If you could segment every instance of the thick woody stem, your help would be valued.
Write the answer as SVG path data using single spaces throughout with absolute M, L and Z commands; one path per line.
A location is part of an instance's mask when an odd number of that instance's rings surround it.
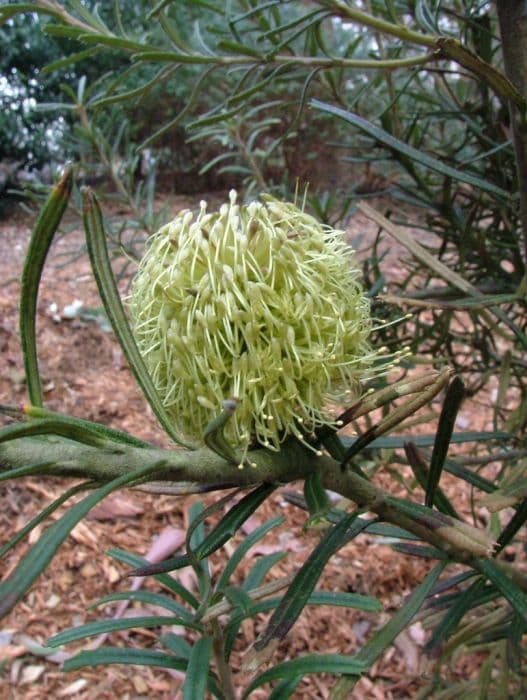
M 323 486 L 334 491 L 377 514 L 387 521 L 397 525 L 445 551 L 456 560 L 469 563 L 474 554 L 463 547 L 438 542 L 438 531 L 432 517 L 428 525 L 426 518 L 413 517 L 397 507 L 397 499 L 349 469 L 343 471 L 338 462 L 327 456 L 317 456 L 293 439 L 285 444 L 280 452 L 275 453 L 262 449 L 251 451 L 251 460 L 258 466 L 241 469 L 206 448 L 193 451 L 148 449 L 125 445 L 102 449 L 51 437 L 38 439 L 24 438 L 0 444 L 0 473 L 26 465 L 53 461 L 53 467 L 43 470 L 44 475 L 89 479 L 104 482 L 164 460 L 167 466 L 163 471 L 156 472 L 156 482 L 192 482 L 196 484 L 208 484 L 227 483 L 233 486 L 248 486 L 264 482 L 287 483 L 305 478 L 314 470 L 320 471 Z

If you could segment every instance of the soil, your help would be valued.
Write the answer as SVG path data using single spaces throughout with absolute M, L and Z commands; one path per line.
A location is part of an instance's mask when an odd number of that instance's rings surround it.
M 160 535 L 178 538 L 186 527 L 190 506 L 199 499 L 211 504 L 217 497 L 151 495 L 133 490 L 114 495 L 77 526 L 40 579 L 0 628 L 0 699 L 11 700 L 72 697 L 83 700 L 155 698 L 161 700 L 178 698 L 182 680 L 179 674 L 162 669 L 131 666 L 109 666 L 64 673 L 61 668 L 62 655 L 44 657 L 35 649 L 55 632 L 115 613 L 115 603 L 92 611 L 87 608 L 104 595 L 131 587 L 125 576 L 128 567 L 107 556 L 111 547 L 145 555 Z M 69 232 L 54 243 L 43 277 L 38 304 L 38 341 L 46 407 L 120 428 L 161 446 L 168 443 L 137 387 L 111 331 L 87 315 L 65 319 L 64 308 L 79 299 L 86 311 L 101 307 L 87 258 L 82 252 L 82 237 L 75 220 L 69 221 Z M 380 615 L 332 607 L 308 607 L 275 654 L 272 663 L 307 653 L 352 653 L 392 615 L 429 570 L 427 561 L 394 552 L 389 545 L 363 534 L 331 558 L 318 589 L 363 593 L 378 597 L 385 609 Z M 34 219 L 17 211 L 0 226 L 0 403 L 18 406 L 26 400 L 17 315 L 21 268 Z M 410 699 L 427 682 L 432 662 L 422 653 L 427 634 L 419 622 L 412 625 L 357 684 L 351 699 Z M 251 517 L 246 532 L 280 513 L 286 522 L 270 532 L 239 566 L 236 579 L 242 581 L 259 556 L 285 549 L 287 557 L 274 566 L 266 582 L 295 572 L 318 541 L 319 533 L 303 530 L 306 514 L 286 501 L 283 492 L 302 488 L 296 483 L 276 493 Z M 0 546 L 43 508 L 73 484 L 62 480 L 38 477 L 0 483 Z M 243 657 L 268 617 L 263 615 L 244 623 L 235 647 L 234 666 L 238 670 Z M 158 630 L 138 630 L 112 635 L 108 641 L 112 646 L 155 647 Z M 300 683 L 295 699 L 327 698 L 334 678 L 309 676 Z M 1 562 L 6 576 L 43 531 L 41 525 Z M 397 496 L 406 490 L 387 470 L 377 478 Z M 464 662 L 452 670 L 453 679 L 471 676 L 477 662 Z M 216 573 L 234 549 L 230 542 L 211 561 Z M 349 235 L 373 229 L 372 225 L 357 216 Z M 470 494 L 456 494 L 456 504 L 469 513 Z M 239 688 L 246 686 L 249 676 L 237 671 L 235 681 Z M 176 197 L 168 203 L 172 212 L 189 202 Z M 132 605 L 125 614 L 145 614 L 145 605 Z M 66 654 L 88 647 L 86 642 L 67 646 Z M 190 587 L 197 584 L 187 572 L 181 578 Z M 267 698 L 269 690 L 255 692 L 250 698 Z M 143 584 L 148 590 L 162 590 L 154 581 Z M 66 512 L 62 507 L 51 520 Z

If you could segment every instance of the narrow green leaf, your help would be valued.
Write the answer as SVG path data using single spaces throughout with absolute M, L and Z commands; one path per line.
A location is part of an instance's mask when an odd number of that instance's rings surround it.
M 204 700 L 207 688 L 207 674 L 205 670 L 208 669 L 212 653 L 212 637 L 201 637 L 194 645 L 190 654 L 184 683 L 182 690 L 183 700 Z
M 167 633 L 161 637 L 159 641 L 168 649 L 177 656 L 188 659 L 190 655 L 192 647 L 182 636 L 172 633 Z
M 166 595 L 144 590 L 139 590 L 135 591 L 131 590 L 129 591 L 121 591 L 105 596 L 89 606 L 88 609 L 93 609 L 110 603 L 125 600 L 131 602 L 139 602 L 154 606 L 163 608 L 172 612 L 178 617 L 191 620 L 193 614 L 170 597 Z
M 376 632 L 373 636 L 357 653 L 354 658 L 363 663 L 370 668 L 380 655 L 411 622 L 413 618 L 421 608 L 447 563 L 441 562 L 432 569 L 421 584 L 411 593 L 400 608 L 383 628 Z
M 187 659 L 174 656 L 158 650 L 114 647 L 103 647 L 97 650 L 82 652 L 76 656 L 65 661 L 63 668 L 66 671 L 76 670 L 81 668 L 115 664 L 149 666 L 172 669 L 185 672 L 188 664 Z M 214 675 L 209 672 L 206 676 L 208 690 L 217 698 L 224 700 L 225 697 Z
M 477 559 L 477 568 L 481 573 L 485 574 L 501 593 L 508 601 L 518 615 L 525 621 L 527 621 L 527 596 L 510 577 L 503 573 L 498 567 L 497 563 L 488 559 Z
M 43 67 L 41 72 L 45 75 L 57 70 L 61 70 L 73 64 L 94 56 L 101 52 L 99 47 L 91 47 L 75 53 L 74 53 L 48 64 Z
M 225 39 L 218 42 L 217 47 L 220 50 L 232 55 L 233 53 L 248 57 L 252 57 L 265 62 L 265 56 L 260 52 L 251 47 L 245 45 L 231 40 Z
M 226 562 L 220 577 L 215 587 L 215 591 L 221 591 L 227 583 L 237 567 L 244 558 L 248 551 L 272 529 L 279 526 L 285 521 L 285 517 L 279 516 L 263 524 L 246 537 L 240 545 L 235 550 Z
M 150 49 L 155 50 L 155 48 L 140 43 L 116 36 L 110 36 L 101 34 L 89 33 L 82 34 L 78 37 L 79 41 L 101 45 L 114 49 L 119 49 L 136 52 L 141 52 Z
M 83 215 L 87 245 L 92 267 L 102 301 L 107 315 L 125 356 L 136 379 L 160 423 L 173 441 L 188 448 L 193 448 L 174 431 L 172 419 L 168 415 L 148 373 L 136 344 L 125 313 L 123 307 L 112 270 L 107 247 L 107 238 L 105 233 L 101 210 L 94 194 L 89 188 L 83 188 Z
M 309 103 L 315 108 L 333 115 L 357 127 L 390 149 L 400 152 L 411 160 L 440 174 L 470 185 L 487 192 L 501 199 L 510 200 L 511 194 L 487 180 L 471 174 L 465 170 L 460 170 L 447 165 L 441 161 L 428 155 L 393 136 L 388 132 L 355 114 L 338 107 L 314 99 Z
M 187 619 L 180 618 L 173 616 L 137 616 L 139 617 L 98 620 L 81 625 L 61 632 L 51 637 L 47 642 L 47 646 L 56 647 L 93 636 L 136 628 L 144 628 L 144 629 L 169 625 L 179 625 L 188 629 L 202 631 L 202 626 Z
M 132 665 L 155 666 L 165 668 L 169 668 L 181 671 L 186 671 L 187 663 L 186 659 L 181 659 L 157 650 L 113 647 L 103 647 L 93 651 L 85 651 L 72 658 L 65 661 L 63 668 L 66 672 L 87 667 L 94 667 L 100 665 L 121 664 Z
M 103 447 L 108 445 L 108 441 L 103 439 L 98 431 L 80 427 L 74 424 L 65 422 L 59 419 L 51 418 L 37 419 L 28 422 L 11 424 L 0 429 L 0 443 L 18 439 L 24 437 L 46 435 L 54 435 L 59 436 L 85 444 L 96 447 Z
M 87 432 L 98 434 L 101 438 L 137 447 L 151 447 L 152 445 L 126 432 L 112 428 L 106 425 L 49 410 L 41 407 L 31 406 L 24 406 L 22 414 L 31 418 L 48 419 L 59 421 L 65 426 L 70 426 L 77 429 L 89 431 Z
M 479 605 L 479 597 L 485 587 L 485 581 L 481 578 L 477 578 L 466 590 L 459 594 L 454 604 L 450 605 L 446 613 L 439 624 L 435 628 L 425 647 L 426 653 L 437 655 L 438 651 L 444 643 L 457 627 L 464 615 L 476 605 Z
M 45 461 L 41 462 L 33 463 L 12 469 L 6 472 L 0 473 L 0 482 L 6 480 L 28 476 L 35 474 L 43 474 L 52 472 L 55 465 L 55 461 Z
M 423 455 L 413 442 L 405 443 L 404 448 L 406 456 L 414 474 L 419 484 L 426 493 L 427 486 L 429 481 L 429 467 Z M 450 502 L 448 498 L 439 486 L 437 485 L 434 492 L 433 501 L 433 505 L 440 511 L 455 518 L 459 517 L 455 509 Z
M 138 61 L 159 62 L 168 63 L 170 62 L 188 64 L 208 64 L 216 62 L 218 59 L 214 56 L 207 56 L 200 54 L 193 53 L 191 54 L 177 53 L 170 51 L 160 51 L 153 50 L 149 51 L 141 51 L 132 55 L 132 60 Z
M 75 27 L 60 23 L 60 17 L 58 17 L 59 23 L 47 23 L 42 30 L 44 34 L 55 37 L 61 37 L 74 40 L 78 40 L 80 36 L 86 33 L 86 28 L 80 27 Z
M 392 545 L 393 550 L 409 555 L 423 558 L 443 560 L 448 559 L 448 556 L 443 552 L 433 547 L 428 547 L 420 546 L 410 543 L 396 543 Z
M 505 527 L 497 540 L 497 544 L 496 553 L 498 553 L 509 544 L 515 535 L 527 521 L 527 499 L 524 499 L 519 505 L 515 513 Z
M 292 627 L 301 613 L 307 602 L 330 557 L 352 538 L 360 533 L 370 523 L 358 519 L 359 511 L 353 513 L 343 518 L 339 523 L 329 530 L 312 552 L 297 574 L 270 620 L 265 630 L 259 636 L 253 645 L 256 652 L 260 651 L 275 639 L 282 639 Z
M 356 609 L 368 612 L 382 612 L 383 608 L 382 604 L 375 597 L 359 594 L 342 592 L 326 591 L 314 591 L 309 598 L 307 602 L 308 605 L 325 605 L 339 607 L 344 607 Z
M 497 489 L 497 486 L 491 481 L 481 476 L 476 472 L 470 470 L 460 464 L 449 459 L 445 459 L 445 471 L 463 480 L 486 493 L 491 493 Z
M 92 489 L 98 485 L 93 482 L 84 482 L 69 489 L 63 494 L 40 512 L 14 535 L 11 539 L 0 548 L 0 559 L 13 548 L 27 535 L 61 506 L 65 502 L 75 495 L 85 490 Z
M 441 562 L 430 572 L 424 580 L 408 597 L 402 606 L 382 628 L 376 632 L 368 642 L 351 658 L 364 666 L 364 670 L 369 669 L 384 651 L 392 644 L 395 639 L 411 622 L 414 617 L 421 608 L 432 590 L 439 576 L 446 565 L 446 562 Z M 359 678 L 359 674 L 354 674 L 349 677 L 340 679 L 334 689 L 335 697 L 348 697 Z
M 165 573 L 153 574 L 154 579 L 163 585 L 175 594 L 180 596 L 186 602 L 195 609 L 199 607 L 199 602 L 192 593 L 185 588 L 179 581 Z M 106 554 L 117 560 L 132 566 L 144 566 L 149 563 L 143 558 L 137 555 L 113 548 L 110 548 Z
M 220 522 L 206 537 L 194 553 L 198 561 L 209 556 L 225 544 L 238 530 L 241 526 L 255 511 L 258 507 L 276 488 L 276 484 L 263 484 L 251 492 L 232 507 Z M 168 559 L 158 564 L 150 564 L 133 571 L 128 575 L 143 576 L 172 571 L 190 565 L 190 558 L 187 554 Z M 211 514 L 211 509 L 217 509 L 217 503 L 207 509 L 205 517 Z M 228 495 L 225 500 L 229 499 L 233 495 Z
M 234 609 L 239 609 L 249 617 L 253 602 L 249 594 L 242 588 L 235 586 L 227 586 L 221 590 L 226 599 L 230 602 Z
M 367 668 L 365 663 L 347 656 L 336 654 L 317 655 L 311 654 L 291 661 L 287 661 L 277 665 L 261 674 L 251 682 L 242 697 L 247 698 L 258 687 L 271 681 L 286 678 L 290 679 L 316 673 L 327 673 L 335 675 L 361 675 Z
M 49 526 L 37 542 L 22 559 L 11 575 L 0 584 L 0 617 L 6 615 L 25 594 L 39 575 L 47 566 L 60 546 L 78 522 L 98 503 L 114 491 L 151 475 L 166 465 L 164 460 L 121 476 L 98 489 L 70 508 L 68 512 L 53 524 Z
M 296 689 L 303 676 L 295 676 L 297 677 L 287 678 L 279 682 L 273 689 L 268 698 L 268 700 L 288 700 Z
M 378 437 L 369 444 L 367 449 L 402 449 L 405 442 L 412 441 L 419 447 L 432 447 L 435 440 L 435 435 L 419 435 L 413 436 L 397 435 L 395 436 Z M 451 444 L 461 444 L 467 442 L 479 442 L 495 440 L 510 440 L 513 436 L 513 434 L 497 430 L 499 431 L 471 431 L 454 433 L 451 440 Z M 357 439 L 343 436 L 342 441 L 346 448 L 350 448 Z
M 28 393 L 31 403 L 41 406 L 43 401 L 36 346 L 36 314 L 38 291 L 44 265 L 52 242 L 68 204 L 71 193 L 73 181 L 73 170 L 71 165 L 67 165 L 59 182 L 53 188 L 39 216 L 32 234 L 26 255 L 22 273 L 20 295 L 19 324 L 20 335 Z
M 243 582 L 242 586 L 245 590 L 249 590 L 258 586 L 259 586 L 271 568 L 277 563 L 282 560 L 287 556 L 286 552 L 275 552 L 275 553 L 264 556 L 258 558 L 256 562 Z
M 459 377 L 454 377 L 449 385 L 447 389 L 439 419 L 437 431 L 431 458 L 426 491 L 425 505 L 432 507 L 434 503 L 436 490 L 438 486 L 451 439 L 455 425 L 455 421 L 460 407 L 464 397 L 464 387 L 463 383 Z
M 310 473 L 304 481 L 304 495 L 310 516 L 309 523 L 313 523 L 318 522 L 324 519 L 331 507 L 328 495 L 322 484 L 320 471 L 317 470 Z

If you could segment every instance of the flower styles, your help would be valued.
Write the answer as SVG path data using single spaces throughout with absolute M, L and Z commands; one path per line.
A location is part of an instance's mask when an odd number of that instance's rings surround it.
M 230 441 L 243 448 L 254 442 L 278 451 L 281 442 L 292 434 L 301 439 L 320 425 L 336 425 L 326 407 L 327 400 L 336 400 L 343 394 L 358 394 L 359 382 L 377 355 L 367 341 L 372 327 L 369 303 L 353 266 L 353 253 L 345 242 L 343 232 L 329 228 L 295 206 L 264 195 L 261 201 L 239 206 L 232 190 L 229 203 L 221 206 L 218 212 L 208 212 L 204 201 L 196 215 L 185 209 L 149 239 L 146 252 L 133 281 L 130 305 L 135 337 L 153 381 L 174 424 L 186 435 L 200 439 L 208 423 L 220 412 L 224 401 L 235 396 L 238 406 L 225 432 Z

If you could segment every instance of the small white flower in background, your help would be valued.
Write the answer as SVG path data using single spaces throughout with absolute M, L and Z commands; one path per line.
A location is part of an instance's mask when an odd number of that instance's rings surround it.
M 360 383 L 378 355 L 367 342 L 372 328 L 369 300 L 363 292 L 351 249 L 346 245 L 344 233 L 324 225 L 294 205 L 263 195 L 262 201 L 240 206 L 236 202 L 236 192 L 230 191 L 230 202 L 210 214 L 204 201 L 197 215 L 186 209 L 149 239 L 144 257 L 132 285 L 130 306 L 136 340 L 160 396 L 179 431 L 198 439 L 209 422 L 219 414 L 224 400 L 235 396 L 240 402 L 226 430 L 228 438 L 242 448 L 256 442 L 275 451 L 290 434 L 299 437 L 321 425 L 336 425 L 326 406 L 328 400 L 353 399 L 360 393 Z
M 62 317 L 66 319 L 73 319 L 79 316 L 80 312 L 83 307 L 83 303 L 80 299 L 75 299 L 72 303 L 64 307 L 62 313 Z

